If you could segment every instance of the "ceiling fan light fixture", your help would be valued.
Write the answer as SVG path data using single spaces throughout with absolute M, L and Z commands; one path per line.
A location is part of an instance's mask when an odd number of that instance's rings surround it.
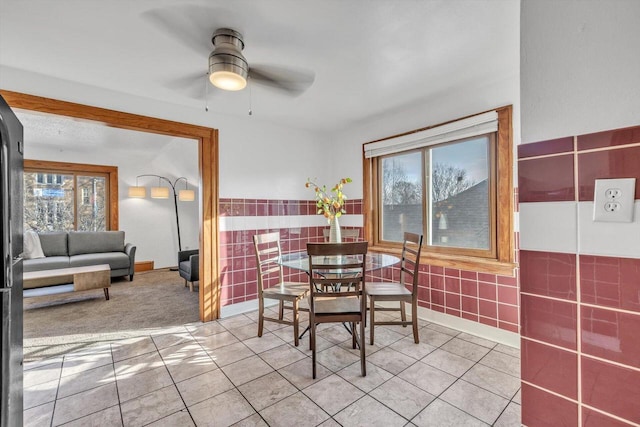
M 246 87 L 249 67 L 245 58 L 242 54 L 244 44 L 242 40 L 242 36 L 239 32 L 229 29 L 223 28 L 214 32 L 212 39 L 215 48 L 209 57 L 209 78 L 212 84 L 220 89 L 232 91 L 242 90 Z
M 232 91 L 236 91 L 244 89 L 247 85 L 247 81 L 245 77 L 232 71 L 222 70 L 210 73 L 209 78 L 212 84 L 217 87 L 224 90 Z

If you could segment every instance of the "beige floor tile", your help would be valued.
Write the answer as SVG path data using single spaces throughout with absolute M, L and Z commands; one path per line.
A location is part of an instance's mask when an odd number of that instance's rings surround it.
M 319 351 L 316 355 L 318 363 L 330 369 L 331 371 L 336 372 L 357 361 L 360 362 L 360 357 L 338 346 L 334 346 L 325 350 Z
M 316 379 L 312 379 L 312 363 L 310 358 L 306 358 L 278 370 L 278 372 L 299 389 L 301 390 L 315 383 L 332 374 L 330 370 L 320 364 L 317 365 L 316 374 Z
M 233 427 L 269 427 L 259 414 L 256 413 L 234 424 L 233 423 Z
M 517 393 L 515 395 L 512 400 L 513 402 L 520 405 L 521 403 L 521 389 L 519 389 Z
M 257 412 L 278 402 L 279 401 L 297 392 L 297 388 L 294 386 L 277 372 L 273 372 L 242 385 L 238 389 L 253 407 Z
M 361 390 L 339 376 L 334 374 L 304 389 L 303 393 L 317 405 L 331 415 L 333 415 L 345 408 L 365 395 Z
M 458 377 L 462 375 L 472 367 L 476 363 L 473 361 L 441 349 L 438 349 L 421 360 L 421 361 L 450 374 Z
M 51 426 L 51 422 L 53 414 L 54 406 L 54 402 L 51 402 L 41 405 L 23 411 L 23 427 L 47 427 Z
M 318 425 L 320 426 L 317 427 L 341 427 L 341 425 L 336 421 L 332 418 L 331 418 Z
M 490 367 L 513 376 L 520 377 L 520 359 L 498 351 L 493 350 L 484 357 L 479 363 Z
M 236 388 L 228 391 L 189 407 L 189 410 L 197 426 L 200 427 L 210 426 L 223 427 L 232 425 L 250 416 L 255 412 L 249 403 L 244 398 Z
M 511 402 L 500 416 L 496 422 L 495 421 L 494 427 L 504 427 L 521 426 L 521 406 L 512 402 Z
M 190 406 L 234 388 L 233 384 L 229 380 L 219 368 L 200 375 L 178 383 L 177 387 L 186 405 Z
M 23 372 L 23 387 L 28 388 L 39 384 L 46 383 L 59 380 L 62 370 L 60 364 L 50 364 L 34 368 Z
M 307 357 L 304 353 L 300 351 L 296 348 L 288 344 L 282 345 L 261 353 L 259 356 L 272 367 L 277 370 L 292 363 L 294 363 Z
M 206 356 L 206 351 L 202 347 L 196 340 L 192 342 L 187 342 L 173 346 L 164 348 L 158 351 L 163 359 L 163 360 L 168 361 L 185 360 L 185 359 L 197 356 Z
M 426 327 L 419 330 L 420 342 L 430 345 L 434 347 L 439 347 L 453 338 L 450 334 L 443 333 L 431 328 L 432 325 Z
M 379 386 L 386 381 L 393 377 L 393 375 L 387 371 L 369 362 L 366 362 L 366 376 L 361 376 L 361 363 L 358 361 L 337 372 L 338 375 L 363 391 L 367 393 Z
M 257 356 L 253 356 L 242 360 L 223 367 L 221 369 L 236 386 L 239 386 L 269 373 L 274 370 L 265 362 Z
M 407 419 L 411 419 L 426 407 L 436 397 L 428 393 L 397 377 L 394 377 L 371 392 L 370 396 L 392 409 Z
M 182 332 L 163 334 L 153 336 L 153 340 L 157 348 L 161 349 L 181 344 L 194 342 L 193 336 L 187 331 Z
M 308 427 L 316 426 L 329 418 L 328 414 L 320 408 L 301 392 L 299 392 L 261 411 L 260 414 L 269 426 L 285 426 Z
M 417 362 L 414 358 L 408 356 L 391 348 L 387 347 L 373 354 L 367 358 L 368 361 L 390 372 L 395 375 L 399 374 L 401 372 Z
M 436 350 L 436 347 L 422 342 L 416 344 L 412 336 L 409 336 L 395 342 L 390 345 L 391 348 L 417 360 L 419 360 Z
M 58 398 L 66 397 L 76 393 L 110 383 L 115 381 L 114 366 L 109 364 L 67 376 L 61 378 L 59 385 Z
M 504 353 L 513 357 L 520 358 L 521 353 L 519 348 L 509 346 L 502 344 L 498 344 L 494 349 L 494 350 L 499 352 Z
M 184 405 L 182 400 L 175 386 L 171 385 L 162 389 L 158 390 L 123 403 L 122 402 L 121 409 L 125 427 L 134 426 L 141 426 L 161 419 L 183 409 Z
M 157 351 L 156 345 L 151 337 L 148 336 L 144 337 L 138 337 L 116 342 L 112 344 L 113 361 L 116 362 L 138 356 L 148 353 Z
M 493 341 L 464 332 L 462 332 L 456 336 L 458 338 L 491 349 L 495 348 L 497 344 Z
M 158 420 L 148 425 L 148 426 L 153 427 L 196 427 L 188 411 L 185 409 Z
M 311 356 L 310 341 L 310 334 L 308 331 L 304 336 L 304 337 L 299 340 L 299 346 L 295 348 L 301 351 L 307 356 Z M 333 347 L 335 344 L 316 334 L 316 351 L 320 352 L 329 348 Z
M 230 330 L 230 331 L 237 339 L 242 341 L 251 338 L 257 337 L 258 328 L 256 324 L 252 323 Z
M 226 346 L 207 351 L 209 355 L 215 362 L 218 366 L 222 367 L 241 360 L 255 355 L 255 353 L 251 350 L 242 342 L 238 342 Z
M 207 351 L 211 351 L 231 344 L 238 343 L 239 341 L 234 335 L 227 331 L 197 339 L 198 343 Z
M 276 347 L 278 347 L 287 343 L 281 339 L 277 336 L 269 332 L 270 333 L 264 333 L 262 337 L 253 337 L 242 342 L 254 352 L 257 353 L 261 353 Z
M 342 324 L 338 323 L 339 324 L 323 324 L 317 325 L 316 330 L 316 335 L 325 339 L 330 342 L 334 344 L 338 344 L 343 342 L 347 340 L 351 340 L 351 335 L 345 328 Z
M 459 335 L 460 331 L 447 327 L 435 323 L 431 323 L 425 327 L 439 332 L 453 337 Z
M 56 402 L 53 420 L 53 425 L 60 425 L 118 404 L 118 396 L 115 383 L 109 384 L 78 393 L 68 397 L 56 400 Z
M 149 370 L 164 366 L 164 363 L 160 355 L 156 352 L 152 352 L 130 358 L 114 363 L 115 372 L 117 377 L 129 376 Z
M 408 421 L 402 417 L 374 399 L 369 396 L 365 396 L 343 410 L 334 416 L 335 420 L 340 423 L 343 427 L 347 427 L 368 426 L 373 427 L 377 426 L 384 427 L 404 426 Z
M 120 407 L 117 405 L 89 415 L 64 425 L 66 427 L 118 427 L 123 425 L 120 411 Z
M 110 365 L 113 364 L 113 359 L 111 356 L 111 351 L 104 351 L 99 353 L 89 354 L 84 354 L 82 355 L 65 357 L 62 366 L 62 376 L 72 375 L 95 368 L 106 365 Z
M 441 349 L 468 359 L 477 362 L 488 353 L 489 353 L 490 349 L 455 337 L 440 347 Z
M 219 322 L 209 322 L 204 324 L 200 323 L 201 324 L 194 325 L 187 327 L 193 337 L 197 339 L 215 334 L 227 331 Z
M 40 368 L 49 365 L 58 365 L 58 368 L 62 368 L 63 356 L 58 356 L 54 357 L 46 358 L 44 359 L 24 362 L 23 366 L 23 370 L 26 371 L 33 369 Z
M 251 324 L 256 323 L 252 319 L 243 314 L 230 317 L 219 320 L 218 323 L 224 327 L 228 330 L 230 330 Z
M 205 356 L 197 356 L 183 360 L 179 360 L 165 361 L 165 364 L 172 378 L 175 383 L 185 380 L 218 368 L 217 364 L 207 355 Z
M 171 385 L 173 382 L 166 368 L 162 366 L 157 368 L 136 373 L 130 375 L 126 374 L 117 376 L 117 382 L 119 397 L 121 402 L 125 402 L 143 395 Z
M 419 427 L 486 427 L 487 424 L 451 405 L 437 398 L 425 409 L 416 416 L 411 422 Z
M 422 362 L 418 362 L 398 375 L 399 377 L 421 389 L 437 397 L 441 393 L 457 380 L 457 377 L 451 375 L 445 372 L 430 366 Z
M 520 387 L 520 379 L 480 364 L 477 364 L 473 367 L 461 377 L 464 380 L 494 393 L 507 399 L 511 399 L 513 397 Z
M 24 410 L 50 402 L 53 402 L 56 398 L 59 381 L 55 380 L 30 386 L 23 389 L 23 408 Z
M 458 380 L 440 396 L 441 399 L 490 425 L 495 422 L 509 402 L 508 400 L 474 385 L 462 380 Z
M 374 343 L 383 346 L 388 346 L 407 337 L 407 336 L 399 331 L 405 329 L 400 326 L 394 329 L 388 327 L 376 326 L 374 333 Z M 371 343 L 370 342 L 370 334 L 367 329 L 365 337 L 367 344 Z

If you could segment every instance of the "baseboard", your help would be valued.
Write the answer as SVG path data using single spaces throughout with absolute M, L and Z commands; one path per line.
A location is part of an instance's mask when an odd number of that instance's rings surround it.
M 512 347 L 516 348 L 520 348 L 520 335 L 516 333 L 504 330 L 476 322 L 421 307 L 418 307 L 418 318 L 447 327 L 464 332 Z M 388 305 L 397 307 L 397 303 L 381 302 L 375 305 L 386 306 Z M 410 313 L 410 306 L 407 306 L 407 312 Z
M 224 318 L 252 311 L 258 310 L 258 299 L 252 300 L 221 307 L 221 312 L 220 317 Z M 269 307 L 273 306 L 278 305 L 278 301 L 274 300 L 270 300 L 266 299 L 265 302 L 265 307 Z

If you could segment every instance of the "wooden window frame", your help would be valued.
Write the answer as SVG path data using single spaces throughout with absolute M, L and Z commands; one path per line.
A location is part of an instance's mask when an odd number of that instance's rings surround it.
M 198 156 L 200 210 L 200 224 L 199 243 L 200 257 L 199 316 L 201 321 L 205 322 L 217 319 L 220 315 L 220 290 L 221 284 L 218 247 L 219 239 L 218 209 L 219 205 L 219 185 L 218 130 L 202 126 L 112 110 L 0 89 L 0 93 L 11 108 L 22 109 L 92 121 L 103 125 L 126 129 L 192 139 L 198 141 Z
M 75 192 L 76 177 L 80 174 L 90 174 L 103 175 L 107 177 L 108 185 L 108 201 L 107 230 L 118 230 L 119 224 L 118 185 L 118 168 L 114 166 L 97 165 L 65 162 L 25 159 L 24 162 L 24 168 L 25 172 L 45 173 L 54 174 L 70 174 L 74 175 L 74 190 Z M 77 228 L 77 198 L 78 194 L 76 192 L 74 199 L 74 228 Z
M 495 186 L 494 220 L 495 256 L 490 256 L 477 254 L 464 249 L 460 250 L 449 248 L 443 249 L 431 246 L 424 246 L 421 263 L 438 266 L 512 276 L 516 266 L 514 228 L 513 158 L 512 105 L 494 109 L 498 115 L 498 129 L 496 133 L 495 154 Z M 378 166 L 379 157 L 365 158 L 363 145 L 363 201 L 364 235 L 370 243 L 370 250 L 400 254 L 402 247 L 401 243 L 382 241 L 380 234 L 380 217 L 378 207 L 378 184 L 381 179 Z M 377 142 L 425 130 L 461 119 L 457 119 L 452 121 L 407 132 L 370 142 Z

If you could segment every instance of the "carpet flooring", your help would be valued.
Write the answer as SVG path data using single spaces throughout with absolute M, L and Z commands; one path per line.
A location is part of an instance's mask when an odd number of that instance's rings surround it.
M 24 360 L 31 361 L 66 353 L 102 341 L 108 341 L 139 336 L 148 336 L 155 329 L 166 329 L 172 326 L 181 327 L 186 324 L 199 321 L 199 308 L 197 287 L 191 293 L 176 271 L 162 270 L 155 270 L 134 275 L 132 283 L 124 278 L 114 280 L 109 290 L 110 300 L 106 301 L 102 289 L 73 293 L 24 298 Z

